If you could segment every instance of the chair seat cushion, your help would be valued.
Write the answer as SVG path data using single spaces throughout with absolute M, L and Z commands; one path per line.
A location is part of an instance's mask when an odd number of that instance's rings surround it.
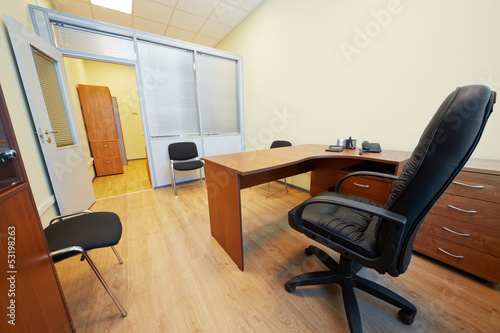
M 203 167 L 203 162 L 198 160 L 193 160 L 195 161 L 178 162 L 174 162 L 173 165 L 174 170 L 179 170 L 183 171 L 190 170 L 194 170 Z
M 307 206 L 304 210 L 302 217 L 304 227 L 328 239 L 331 233 L 339 237 L 334 241 L 354 251 L 369 257 L 376 257 L 378 253 L 375 234 L 374 230 L 378 221 L 378 217 L 370 214 L 352 209 L 331 204 L 315 203 Z M 345 195 L 329 192 L 320 194 L 335 197 L 340 197 L 375 206 L 380 207 L 382 206 L 365 198 L 349 195 Z M 295 208 L 289 212 L 289 222 L 291 227 L 300 231 L 295 221 Z
M 97 248 L 107 247 L 116 245 L 120 240 L 122 232 L 122 227 L 120 219 L 115 213 L 107 212 L 96 212 L 94 213 L 81 215 L 70 218 L 54 223 L 46 228 L 44 230 L 49 247 L 51 252 L 73 246 L 80 246 L 86 251 Z M 76 254 L 76 252 L 65 255 L 61 255 L 53 259 L 59 261 Z

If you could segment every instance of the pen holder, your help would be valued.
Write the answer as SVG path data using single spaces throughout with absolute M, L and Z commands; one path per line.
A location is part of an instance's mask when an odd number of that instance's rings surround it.
M 350 138 L 345 140 L 345 148 L 348 149 L 356 149 L 356 141 L 358 140 L 354 139 L 352 139 Z

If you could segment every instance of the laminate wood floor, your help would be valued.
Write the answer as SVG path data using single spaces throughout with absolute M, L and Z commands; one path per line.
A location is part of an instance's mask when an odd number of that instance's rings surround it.
M 271 183 L 272 196 L 266 199 L 267 184 L 242 190 L 242 207 L 245 262 L 245 271 L 241 272 L 211 236 L 205 183 L 194 182 L 180 187 L 176 198 L 171 188 L 147 191 L 100 200 L 91 208 L 96 211 L 115 211 L 121 218 L 124 230 L 121 241 L 116 247 L 125 263 L 120 265 L 110 248 L 94 250 L 90 254 L 110 287 L 128 312 L 128 316 L 123 318 L 87 264 L 74 257 L 58 263 L 56 267 L 77 332 L 332 332 L 348 332 L 339 286 L 326 286 L 299 288 L 292 294 L 285 292 L 283 285 L 289 278 L 304 272 L 324 269 L 315 258 L 305 256 L 304 248 L 313 242 L 288 226 L 287 211 L 309 196 L 292 188 L 287 194 L 279 183 Z M 500 332 L 500 293 L 498 285 L 482 282 L 419 256 L 414 255 L 409 271 L 395 279 L 366 269 L 361 271 L 361 275 L 394 290 L 414 303 L 419 310 L 412 326 L 403 325 L 397 317 L 397 309 L 360 291 L 356 291 L 365 332 Z
M 147 166 L 147 159 L 141 159 L 139 160 L 134 160 L 128 161 L 128 165 L 124 166 L 123 165 L 124 173 L 120 174 L 96 177 L 93 182 L 93 186 L 96 199 L 100 199 L 147 190 L 152 188 L 148 175 Z

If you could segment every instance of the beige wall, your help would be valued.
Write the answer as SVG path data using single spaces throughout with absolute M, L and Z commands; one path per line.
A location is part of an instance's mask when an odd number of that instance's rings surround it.
M 496 36 L 500 28 L 500 2 L 492 0 L 436 1 L 403 1 L 267 0 L 219 44 L 217 48 L 243 55 L 244 77 L 246 150 L 267 148 L 274 139 L 286 139 L 295 144 L 313 143 L 335 144 L 337 138 L 349 137 L 381 143 L 383 149 L 412 151 L 423 129 L 445 97 L 459 85 L 483 83 L 500 92 L 500 39 Z M 492 116 L 474 156 L 483 158 L 500 159 L 500 150 L 496 147 L 500 139 L 500 116 L 497 111 Z
M 49 179 L 46 172 L 45 167 L 33 126 L 31 124 L 31 119 L 30 112 L 25 97 L 21 81 L 17 71 L 17 66 L 10 46 L 3 16 L 8 15 L 13 17 L 31 29 L 33 29 L 28 8 L 28 4 L 35 4 L 35 1 L 18 0 L 14 1 L 10 0 L 0 0 L 1 25 L 0 30 L 0 80 L 13 125 L 20 148 L 36 204 L 38 208 L 43 210 L 42 221 L 45 223 L 57 214 L 55 207 L 50 205 L 54 201 Z

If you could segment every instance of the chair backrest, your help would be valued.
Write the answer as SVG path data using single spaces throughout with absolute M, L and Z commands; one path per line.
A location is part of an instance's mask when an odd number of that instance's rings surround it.
M 480 85 L 472 85 L 458 88 L 446 98 L 429 123 L 423 133 L 418 144 L 399 178 L 394 185 L 393 190 L 384 207 L 390 210 L 406 216 L 407 222 L 403 231 L 402 248 L 391 265 L 383 270 L 391 275 L 396 276 L 404 272 L 410 263 L 414 239 L 425 216 L 433 205 L 460 171 L 469 158 L 478 143 L 488 118 L 492 111 L 496 93 L 491 91 L 488 87 Z M 384 246 L 389 231 L 386 223 L 380 218 L 376 230 L 376 234 L 379 250 Z
M 274 141 L 273 141 L 270 147 L 271 149 L 273 148 L 277 148 L 291 146 L 293 145 L 288 141 L 282 140 L 276 140 Z
M 196 144 L 192 142 L 180 142 L 176 143 L 173 143 L 168 146 L 168 152 L 170 160 L 174 160 L 181 161 L 190 159 L 198 157 L 198 153 Z

